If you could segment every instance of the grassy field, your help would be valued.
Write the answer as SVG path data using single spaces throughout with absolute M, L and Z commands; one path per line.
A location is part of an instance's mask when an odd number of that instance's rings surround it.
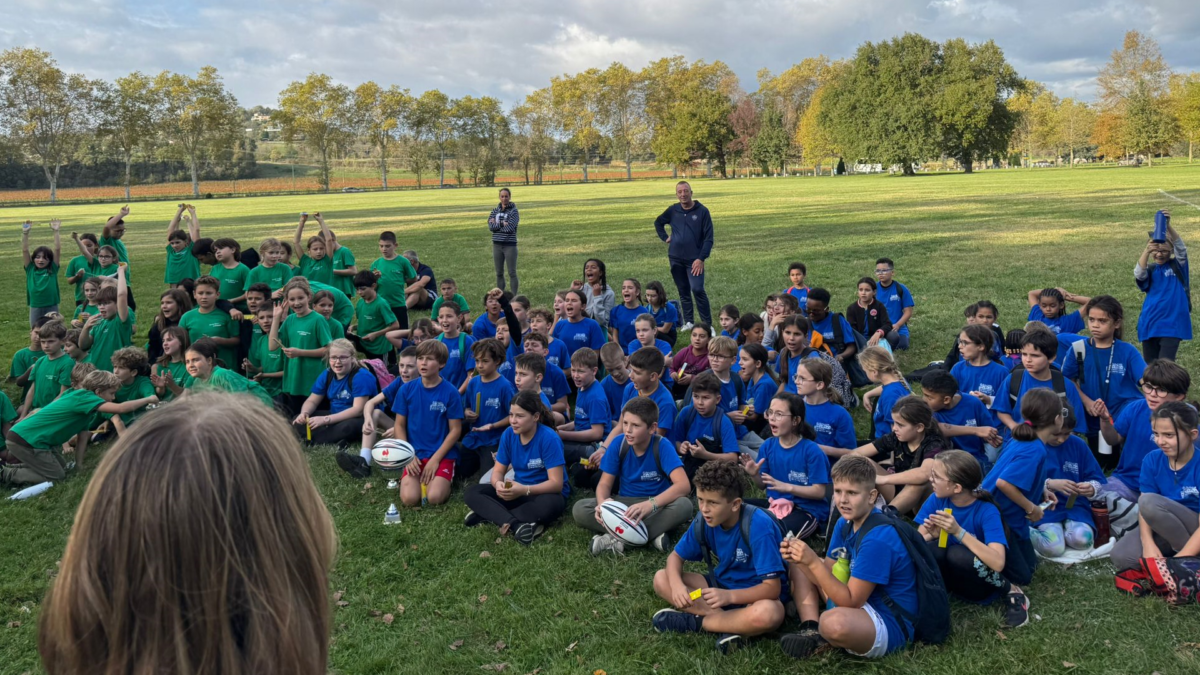
M 769 639 L 722 658 L 709 638 L 656 635 L 648 619 L 660 606 L 649 585 L 663 555 L 636 550 L 626 557 L 592 559 L 585 550 L 589 536 L 566 521 L 529 549 L 497 537 L 492 528 L 462 529 L 465 507 L 456 493 L 448 506 L 403 512 L 399 528 L 379 525 L 386 505 L 395 499 L 378 476 L 366 483 L 345 480 L 327 450 L 309 454 L 310 466 L 339 530 L 341 546 L 331 591 L 344 592 L 335 616 L 331 668 L 338 673 L 581 673 L 765 673 L 782 671 L 841 673 L 1200 673 L 1196 612 L 1119 596 L 1106 562 L 1071 568 L 1043 567 L 1029 590 L 1035 621 L 1020 630 L 1002 634 L 998 610 L 955 605 L 954 636 L 944 648 L 920 648 L 872 663 L 836 654 L 807 665 L 792 662 Z M 1018 171 L 955 175 L 694 181 L 695 196 L 712 210 L 717 231 L 708 284 L 715 306 L 731 302 L 757 312 L 765 295 L 785 287 L 787 263 L 800 259 L 809 266 L 809 285 L 829 287 L 839 310 L 852 302 L 855 280 L 871 273 L 877 256 L 896 260 L 896 277 L 914 292 L 913 349 L 901 356 L 906 371 L 943 357 L 969 303 L 986 298 L 998 304 L 1005 329 L 1024 323 L 1029 288 L 1060 285 L 1083 295 L 1112 293 L 1125 302 L 1130 340 L 1141 301 L 1131 274 L 1156 208 L 1172 208 L 1175 226 L 1194 244 L 1200 212 L 1162 196 L 1159 189 L 1200 204 L 1200 167 Z M 494 281 L 485 218 L 496 196 L 491 188 L 205 201 L 199 211 L 204 236 L 235 236 L 248 246 L 267 236 L 290 238 L 299 211 L 321 211 L 363 265 L 375 257 L 377 233 L 388 228 L 442 277 L 453 275 L 474 307 Z M 652 219 L 673 200 L 672 183 L 665 181 L 514 189 L 521 212 L 521 290 L 542 304 L 580 275 L 585 257 L 607 260 L 611 286 L 626 277 L 668 280 L 664 246 L 653 236 Z M 0 672 L 38 671 L 35 622 L 97 453 L 90 453 L 87 469 L 40 498 L 0 506 Z M 34 244 L 49 243 L 48 219 L 62 217 L 65 231 L 97 231 L 114 208 L 109 205 L 0 210 L 0 287 L 10 289 L 0 302 L 0 339 L 6 359 L 28 340 L 19 253 L 20 221 L 36 220 Z M 162 283 L 164 232 L 174 204 L 133 203 L 128 234 L 135 288 L 144 309 L 138 327 L 143 336 Z M 1189 343 L 1180 354 L 1185 367 L 1200 365 Z M 395 623 L 384 624 L 379 613 L 394 613 Z

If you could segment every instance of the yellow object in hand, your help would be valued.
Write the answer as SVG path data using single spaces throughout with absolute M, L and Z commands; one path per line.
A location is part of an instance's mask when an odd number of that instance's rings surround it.
M 702 594 L 702 589 L 698 588 L 690 592 L 689 596 L 691 600 L 696 600 L 700 598 Z
M 308 441 L 312 441 L 312 432 L 311 425 L 310 425 L 306 423 L 306 436 Z
M 476 398 L 476 402 L 475 411 L 478 416 L 481 409 L 481 392 L 477 392 Z
M 939 548 L 946 548 L 948 544 L 948 531 L 944 529 L 940 531 L 938 543 Z M 949 516 L 952 512 L 952 508 L 947 508 L 941 511 Z
M 1076 502 L 1078 495 L 1073 493 L 1068 499 L 1066 503 L 1066 508 L 1069 509 L 1073 508 Z
M 584 467 L 589 469 L 591 465 L 589 460 L 586 458 L 584 458 L 579 460 L 579 464 Z

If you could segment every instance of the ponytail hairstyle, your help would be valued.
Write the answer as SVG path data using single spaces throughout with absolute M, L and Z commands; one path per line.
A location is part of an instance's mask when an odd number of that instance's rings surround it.
M 925 438 L 932 437 L 945 440 L 937 423 L 932 410 L 928 404 L 920 397 L 910 394 L 899 399 L 894 405 L 891 411 L 893 418 L 899 417 L 908 423 L 914 425 L 923 425 Z
M 883 347 L 873 346 L 863 350 L 858 357 L 859 363 L 864 370 L 871 369 L 883 374 L 889 374 L 895 376 L 911 393 L 911 388 L 905 379 L 894 359 L 892 353 Z
M 977 459 L 968 452 L 956 449 L 942 451 L 932 458 L 941 463 L 941 467 L 947 481 L 962 486 L 964 490 L 980 501 L 995 504 L 994 500 L 989 492 L 980 488 L 983 477 L 982 469 Z
M 181 356 L 187 352 L 191 345 L 189 332 L 177 325 L 164 328 L 160 330 L 160 337 L 164 338 L 168 335 L 174 336 L 182 345 Z M 161 366 L 168 367 L 172 361 L 171 356 L 164 352 L 163 356 L 155 362 Z
M 1104 312 L 1113 320 L 1115 327 L 1114 338 L 1118 340 L 1123 339 L 1123 324 L 1124 314 L 1123 307 L 1119 301 L 1114 297 L 1109 295 L 1100 295 L 1092 298 L 1085 306 L 1083 312 L 1085 319 L 1092 309 L 1098 309 Z
M 737 340 L 739 345 L 745 345 L 746 334 L 757 325 L 763 324 L 765 329 L 765 323 L 760 315 L 753 313 L 743 313 L 737 321 L 737 328 L 739 332 Z
M 1058 395 L 1050 389 L 1042 388 L 1028 390 L 1022 398 L 1020 409 L 1021 415 L 1025 421 L 1014 428 L 1011 433 L 1013 438 L 1020 441 L 1031 441 L 1037 439 L 1037 431 L 1058 426 L 1060 417 L 1065 417 L 1062 402 Z
M 668 302 L 665 289 L 661 281 L 653 280 L 646 284 L 645 291 L 655 291 L 661 304 L 657 308 L 647 300 L 647 305 L 652 309 L 660 309 L 666 306 Z
M 599 280 L 601 289 L 608 287 L 607 279 L 606 266 L 604 262 L 597 258 L 590 258 L 585 261 L 583 266 L 585 271 L 587 263 L 594 263 L 597 265 L 600 277 Z M 584 305 L 586 306 L 587 302 L 586 298 L 583 298 Z M 586 279 L 586 274 L 584 274 L 584 279 Z
M 758 365 L 759 369 L 763 372 L 774 382 L 778 383 L 778 376 L 771 367 L 769 363 L 769 354 L 765 347 L 760 344 L 744 344 L 739 349 L 744 352 Z
M 1039 294 L 1039 299 L 1044 298 L 1049 298 L 1054 300 L 1060 305 L 1059 314 L 1053 318 L 1058 318 L 1062 317 L 1066 306 L 1066 302 L 1062 293 L 1056 288 L 1051 287 L 1042 289 Z
M 783 400 L 788 406 L 790 415 L 796 420 L 794 428 L 796 433 L 803 439 L 812 441 L 816 439 L 816 434 L 814 429 L 806 420 L 806 406 L 802 396 L 788 392 L 778 392 L 771 400 Z
M 549 426 L 553 426 L 553 417 L 551 412 L 541 400 L 541 391 L 522 390 L 515 395 L 512 399 L 511 404 L 529 412 L 537 417 L 539 425 Z
M 843 401 L 840 393 L 837 389 L 832 387 L 833 373 L 833 367 L 821 359 L 804 359 L 798 366 L 798 368 L 804 368 L 816 383 L 824 384 L 823 390 L 829 400 L 838 405 L 842 405 Z
M 1169 420 L 1176 432 L 1177 452 L 1184 439 L 1190 439 L 1200 425 L 1200 414 L 1188 403 L 1181 401 L 1170 401 L 1162 404 L 1152 415 L 1152 425 L 1154 420 Z

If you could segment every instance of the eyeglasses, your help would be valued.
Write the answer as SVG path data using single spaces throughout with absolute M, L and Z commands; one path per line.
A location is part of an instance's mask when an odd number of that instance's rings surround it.
M 767 419 L 782 419 L 794 416 L 789 413 L 781 412 L 769 409 L 763 412 L 763 416 Z
M 715 359 L 724 360 L 732 360 L 734 356 L 730 355 L 716 354 L 710 352 L 708 356 L 710 362 Z
M 815 378 L 806 378 L 798 375 L 794 377 L 794 381 L 798 383 L 801 382 L 816 382 Z
M 1171 393 L 1165 389 L 1156 385 L 1150 384 L 1143 380 L 1138 383 L 1141 390 L 1145 395 L 1153 394 L 1161 396 L 1167 395 Z
M 348 355 L 334 356 L 336 355 L 331 355 L 328 357 L 329 361 L 341 361 L 350 360 L 353 358 Z
M 875 272 L 876 275 L 881 275 L 886 274 L 891 272 L 895 269 L 893 268 L 888 268 L 884 269 L 876 269 Z

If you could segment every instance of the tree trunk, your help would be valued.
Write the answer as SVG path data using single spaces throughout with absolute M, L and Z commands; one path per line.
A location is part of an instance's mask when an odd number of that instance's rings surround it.
M 583 182 L 585 183 L 589 182 L 588 165 L 588 155 L 586 150 L 583 155 L 582 171 L 583 173 Z
M 388 170 L 387 161 L 381 150 L 380 163 L 382 188 L 386 191 L 388 188 Z
M 125 200 L 128 202 L 131 198 L 130 180 L 131 170 L 131 153 L 126 153 L 125 160 Z
M 973 159 L 969 157 L 966 157 L 959 160 L 965 174 L 969 174 L 973 173 Z
M 322 150 L 321 155 L 321 186 L 323 192 L 328 193 L 330 188 L 330 172 L 331 174 L 327 150 Z
M 1071 147 L 1070 152 L 1070 168 L 1074 168 L 1075 164 L 1074 147 Z
M 444 186 L 445 166 L 445 158 L 444 145 L 441 147 L 440 160 L 439 187 Z
M 630 151 L 627 146 L 626 153 L 626 168 L 627 180 L 632 180 L 632 159 Z
M 199 185 L 197 159 L 194 155 L 190 161 L 190 168 L 194 198 L 199 198 L 200 195 L 199 190 Z
M 906 160 L 902 162 L 902 175 L 907 176 L 914 176 L 915 174 L 910 161 Z
M 54 172 L 50 171 L 49 167 L 43 165 L 43 169 L 49 185 L 50 197 L 50 203 L 56 203 L 57 199 L 57 187 L 58 167 L 55 168 Z

